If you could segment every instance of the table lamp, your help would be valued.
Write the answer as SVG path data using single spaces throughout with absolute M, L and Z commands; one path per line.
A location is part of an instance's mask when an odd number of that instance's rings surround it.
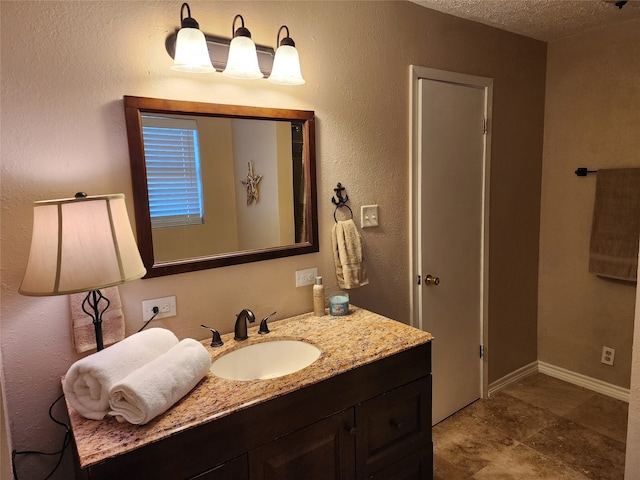
M 109 300 L 101 294 L 100 289 L 121 284 L 128 281 L 140 278 L 146 274 L 129 221 L 123 194 L 94 196 L 78 193 L 75 198 L 40 201 L 34 202 L 34 217 L 31 247 L 25 274 L 19 292 L 24 295 L 35 296 L 49 296 L 88 292 L 82 304 L 83 311 L 92 318 L 95 330 L 97 351 L 103 350 L 102 325 L 102 316 L 109 306 Z

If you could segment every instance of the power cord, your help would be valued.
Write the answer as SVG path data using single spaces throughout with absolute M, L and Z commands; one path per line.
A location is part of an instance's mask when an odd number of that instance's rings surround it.
M 144 328 L 146 328 L 149 323 L 157 316 L 159 312 L 159 308 L 158 306 L 154 306 L 152 309 L 153 313 L 154 313 L 152 317 L 144 323 L 144 325 L 139 329 L 137 333 L 141 332 Z
M 49 409 L 49 416 L 52 421 L 65 428 L 65 434 L 62 447 L 59 451 L 50 453 L 45 452 L 28 450 L 22 451 L 12 450 L 12 468 L 14 480 L 19 480 L 16 464 L 16 457 L 19 455 L 39 455 L 52 456 L 59 455 L 58 461 L 50 473 L 46 476 L 44 480 L 49 480 L 59 467 L 62 461 L 64 453 L 71 441 L 71 431 L 68 425 L 56 419 L 53 415 L 52 411 L 55 406 L 64 396 L 64 394 L 62 394 L 52 403 Z M 159 307 L 154 306 L 152 310 L 154 315 L 137 331 L 140 332 L 159 314 Z
M 50 419 L 65 429 L 65 433 L 62 447 L 59 451 L 51 453 L 36 451 L 22 451 L 12 450 L 12 467 L 14 480 L 19 480 L 18 477 L 16 463 L 16 457 L 19 455 L 39 455 L 52 456 L 59 455 L 58 461 L 50 473 L 46 476 L 44 480 L 49 480 L 59 467 L 62 461 L 66 449 L 71 442 L 71 431 L 69 425 L 66 424 L 56 419 L 53 415 L 52 411 L 54 407 L 64 396 L 64 394 L 62 394 L 52 403 L 49 409 L 49 415 Z

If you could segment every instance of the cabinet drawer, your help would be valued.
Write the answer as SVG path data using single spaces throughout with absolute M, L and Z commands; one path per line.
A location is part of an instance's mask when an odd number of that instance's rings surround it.
M 365 478 L 415 451 L 421 450 L 431 445 L 431 375 L 386 393 L 356 406 L 356 468 L 358 478 Z
M 236 480 L 247 480 L 249 479 L 247 454 L 245 454 L 213 469 L 194 477 L 189 480 L 227 480 L 231 479 Z
M 433 480 L 433 450 L 431 445 L 397 461 L 393 464 L 366 478 L 369 480 Z

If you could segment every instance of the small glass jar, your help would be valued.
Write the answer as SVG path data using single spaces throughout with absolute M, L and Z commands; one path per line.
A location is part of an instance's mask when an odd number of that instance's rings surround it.
M 349 293 L 342 291 L 337 292 L 333 293 L 329 296 L 329 311 L 330 315 L 335 316 L 341 316 L 348 315 L 349 311 Z

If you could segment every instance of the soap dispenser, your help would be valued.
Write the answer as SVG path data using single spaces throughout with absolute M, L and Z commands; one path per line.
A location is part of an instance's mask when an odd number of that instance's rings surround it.
M 324 288 L 321 276 L 315 276 L 315 283 L 313 286 L 313 295 L 314 315 L 320 317 L 325 315 L 325 309 Z

